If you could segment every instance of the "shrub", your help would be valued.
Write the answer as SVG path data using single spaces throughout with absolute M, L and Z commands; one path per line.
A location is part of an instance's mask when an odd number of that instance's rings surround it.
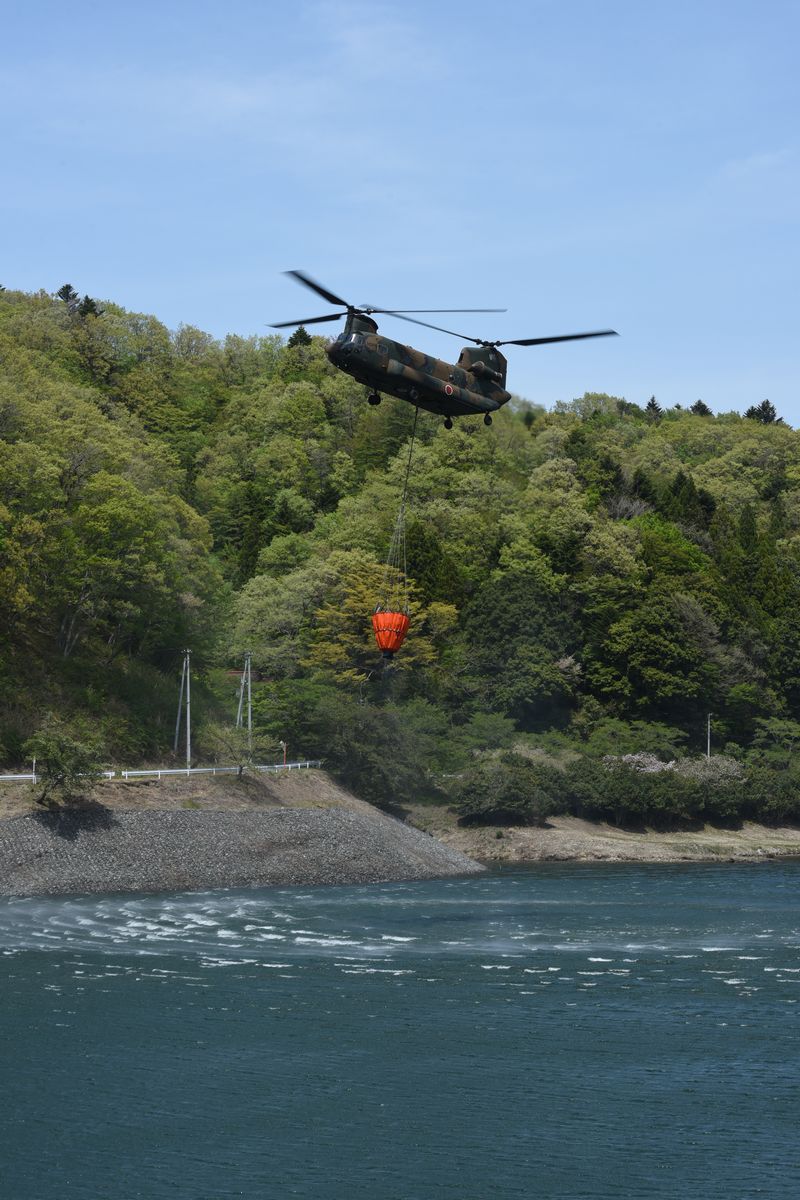
M 564 785 L 569 809 L 573 814 L 591 819 L 604 819 L 620 826 L 633 825 L 664 829 L 695 824 L 699 821 L 711 819 L 725 824 L 739 819 L 743 797 L 741 784 L 733 782 L 717 786 L 681 775 L 670 769 L 652 773 L 640 771 L 621 761 L 600 763 L 593 760 L 582 759 L 569 764 L 565 771 Z
M 782 771 L 759 767 L 749 769 L 743 791 L 743 801 L 744 815 L 749 819 L 771 825 L 800 822 L 800 774 L 790 770 Z
M 505 752 L 496 757 L 484 757 L 462 774 L 455 791 L 455 806 L 461 824 L 544 825 L 548 815 L 564 810 L 563 781 L 562 773 L 557 769 L 537 763 L 528 758 L 513 752 Z

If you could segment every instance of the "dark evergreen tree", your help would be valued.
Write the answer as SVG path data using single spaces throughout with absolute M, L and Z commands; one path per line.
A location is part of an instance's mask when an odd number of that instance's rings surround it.
M 641 468 L 637 468 L 632 477 L 629 486 L 630 493 L 637 498 L 649 504 L 655 504 L 658 497 L 657 490 L 649 476 Z
M 767 475 L 765 480 L 760 490 L 760 495 L 763 500 L 770 501 L 779 500 L 782 493 L 790 489 L 790 483 L 786 474 L 785 466 L 780 463 L 775 470 Z
M 287 344 L 290 347 L 306 346 L 311 344 L 312 338 L 302 324 L 290 335 Z
M 414 519 L 408 526 L 406 538 L 407 546 L 407 572 L 418 588 L 420 596 L 425 602 L 438 601 L 449 603 L 461 603 L 464 597 L 464 581 L 461 577 L 456 561 L 444 550 L 436 533 L 427 523 Z
M 778 417 L 774 406 L 767 398 L 758 405 L 752 406 L 745 411 L 745 418 L 757 421 L 763 424 L 783 424 L 783 419 Z
M 579 476 L 592 500 L 607 500 L 623 491 L 623 474 L 619 465 L 609 454 L 600 454 L 583 461 L 579 470 Z
M 266 503 L 256 483 L 249 481 L 242 484 L 237 491 L 232 508 L 233 526 L 230 532 L 230 538 L 236 548 L 236 575 L 238 583 L 244 583 L 255 573 L 259 549 L 267 542 L 264 531 Z
M 713 416 L 712 410 L 700 398 L 690 407 L 689 412 L 694 415 L 704 417 L 709 416 Z
M 83 317 L 91 315 L 100 316 L 102 311 L 98 306 L 95 300 L 86 294 L 78 305 L 77 310 L 78 314 Z
M 752 555 L 756 553 L 758 548 L 758 533 L 754 510 L 748 503 L 741 511 L 738 528 L 739 540 L 746 555 Z
M 65 283 L 55 294 L 56 298 L 64 302 L 70 312 L 76 311 L 80 301 L 79 295 L 70 283 Z
M 770 512 L 769 533 L 770 539 L 774 542 L 786 535 L 788 525 L 785 504 L 779 491 L 774 497 L 770 506 Z
M 715 508 L 715 501 L 707 491 L 697 489 L 691 477 L 681 470 L 665 490 L 659 506 L 660 511 L 674 521 L 702 528 L 707 527 Z
M 656 421 L 663 415 L 663 410 L 656 400 L 655 395 L 652 395 L 645 407 L 645 412 L 649 420 Z

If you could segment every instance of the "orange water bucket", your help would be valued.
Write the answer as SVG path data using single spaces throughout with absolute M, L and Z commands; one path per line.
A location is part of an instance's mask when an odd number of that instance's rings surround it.
M 401 648 L 410 624 L 409 617 L 405 613 L 388 611 L 376 611 L 371 618 L 377 644 L 385 657 L 391 658 L 395 652 Z

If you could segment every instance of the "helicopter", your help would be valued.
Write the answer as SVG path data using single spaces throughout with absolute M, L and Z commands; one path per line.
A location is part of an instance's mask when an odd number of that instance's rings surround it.
M 332 364 L 369 388 L 368 401 L 372 406 L 381 403 L 381 393 L 388 394 L 443 417 L 446 429 L 453 428 L 453 417 L 483 415 L 484 424 L 492 425 L 492 414 L 512 398 L 506 387 L 507 360 L 498 348 L 505 345 L 530 346 L 616 335 L 614 330 L 502 341 L 490 341 L 461 334 L 413 317 L 407 313 L 474 313 L 505 312 L 505 309 L 409 310 L 392 310 L 365 305 L 357 307 L 342 299 L 298 269 L 284 272 L 343 312 L 274 324 L 270 328 L 278 329 L 336 321 L 345 318 L 344 330 L 326 346 L 326 354 Z M 473 344 L 462 348 L 457 364 L 450 364 L 381 335 L 372 314 L 387 315 L 450 335 Z

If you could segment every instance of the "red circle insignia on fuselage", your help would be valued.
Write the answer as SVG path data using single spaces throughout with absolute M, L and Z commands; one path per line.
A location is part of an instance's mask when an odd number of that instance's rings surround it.
M 449 384 L 445 384 L 445 391 L 446 395 L 451 396 L 453 393 L 453 387 Z

